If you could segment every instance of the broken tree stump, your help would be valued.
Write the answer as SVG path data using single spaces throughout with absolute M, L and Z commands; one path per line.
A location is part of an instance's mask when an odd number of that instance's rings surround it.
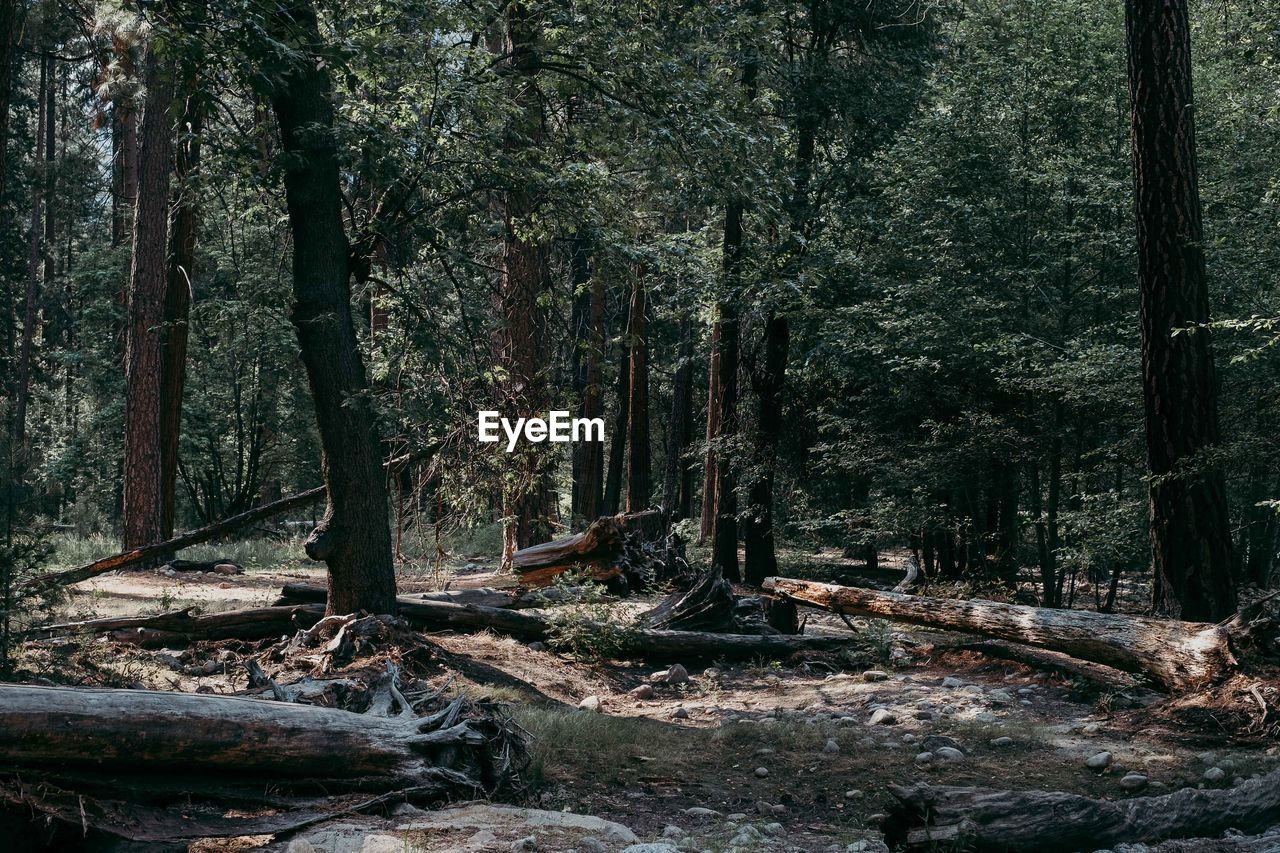
M 978 599 L 955 600 L 878 591 L 784 578 L 768 578 L 764 587 L 801 603 L 846 615 L 881 618 L 893 621 L 996 638 L 1055 651 L 1125 671 L 1148 673 L 1167 689 L 1176 692 L 1196 689 L 1227 676 L 1235 662 L 1227 626 L 1082 611 L 1040 608 Z
M 884 825 L 886 840 L 893 849 L 964 850 L 999 850 L 1014 853 L 1065 853 L 1109 847 L 1122 843 L 1156 842 L 1168 839 L 1217 838 L 1230 829 L 1253 835 L 1280 823 L 1280 770 L 1229 789 L 1182 789 L 1171 794 L 1109 801 L 1060 792 L 1006 791 L 968 787 L 889 785 L 898 802 Z
M 628 535 L 637 535 L 643 539 L 657 539 L 662 535 L 666 520 L 660 511 L 652 511 L 604 517 L 594 520 L 582 533 L 516 551 L 512 558 L 512 566 L 522 585 L 530 587 L 544 587 L 553 583 L 555 578 L 567 571 L 581 569 L 588 570 L 596 581 L 605 583 L 620 577 L 624 571 L 619 565 Z

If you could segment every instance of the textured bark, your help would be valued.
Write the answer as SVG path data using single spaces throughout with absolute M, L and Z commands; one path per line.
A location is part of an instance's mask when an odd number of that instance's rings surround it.
M 693 426 L 692 386 L 693 375 L 692 350 L 693 341 L 690 326 L 687 322 L 681 325 L 681 340 L 672 388 L 672 404 L 668 444 L 664 472 L 662 506 L 671 523 L 690 517 L 692 503 L 692 475 L 685 457 Z
M 1218 621 L 1235 611 L 1235 565 L 1223 471 L 1205 455 L 1220 442 L 1216 377 L 1209 329 L 1209 308 L 1197 174 L 1189 27 L 1187 0 L 1127 0 L 1126 11 L 1142 343 L 1142 364 L 1150 482 L 1149 493 L 1155 611 L 1191 620 Z
M 161 464 L 160 441 L 161 383 L 161 337 L 168 269 L 167 252 L 170 164 L 173 140 L 170 107 L 175 89 L 170 61 L 150 50 L 144 63 L 147 92 L 140 134 L 138 193 L 133 226 L 132 260 L 128 294 L 125 364 L 125 402 L 122 542 L 124 549 L 133 549 L 165 538 L 161 534 Z
M 648 339 L 646 316 L 646 288 L 638 276 L 631 296 L 628 335 L 630 355 L 629 364 L 630 375 L 629 384 L 630 401 L 628 410 L 626 511 L 631 514 L 649 509 L 652 496 L 649 421 Z
M 6 188 L 7 160 L 9 141 L 10 113 L 13 73 L 13 59 L 16 35 L 17 4 L 16 0 L 0 0 L 0 198 L 4 197 Z
M 1234 661 L 1226 628 L 1217 625 L 1079 611 L 1046 609 L 975 599 L 964 601 L 900 594 L 782 578 L 768 578 L 764 587 L 801 603 L 841 613 L 976 634 L 1047 649 L 1129 672 L 1147 672 L 1171 691 L 1181 691 L 1199 688 L 1228 674 Z
M 374 413 L 368 399 L 365 368 L 354 329 L 350 301 L 349 244 L 344 230 L 333 126 L 332 84 L 325 66 L 304 54 L 284 67 L 271 96 L 288 165 L 285 174 L 286 199 L 293 242 L 293 288 L 295 301 L 292 316 L 316 411 L 328 498 L 325 514 L 305 545 L 309 557 L 328 563 L 330 613 L 394 613 L 395 581 L 383 469 Z M 320 38 L 315 12 L 305 0 L 296 0 L 281 8 L 275 23 L 287 43 L 319 44 Z
M 606 515 L 614 515 L 619 511 L 621 503 L 622 477 L 625 459 L 626 436 L 629 420 L 630 386 L 629 349 L 625 341 L 618 344 L 619 354 L 619 362 L 615 396 L 615 408 L 613 430 L 610 444 L 608 466 L 604 495 L 603 508 Z
M 161 463 L 160 498 L 161 509 L 160 536 L 166 539 L 174 534 L 175 498 L 189 327 L 188 323 L 193 292 L 195 254 L 198 223 L 197 195 L 192 182 L 198 170 L 203 117 L 200 99 L 189 91 L 178 131 L 175 161 L 175 175 L 179 188 L 172 230 L 172 247 L 164 305 L 164 321 L 161 331 L 162 363 L 161 383 L 160 448 Z M 194 81 L 189 81 L 188 89 L 194 89 Z
M 715 437 L 715 473 L 711 565 L 731 582 L 739 582 L 736 473 L 730 445 L 737 433 L 737 384 L 739 360 L 739 323 L 735 291 L 741 271 L 743 203 L 735 199 L 727 206 L 724 229 L 723 249 L 726 296 L 717 305 L 717 323 L 719 334 L 716 362 L 717 431 Z
M 890 785 L 890 791 L 899 802 L 884 825 L 886 840 L 893 848 L 1023 851 L 1030 853 L 1064 853 L 1116 846 L 1122 843 L 1152 843 L 1167 839 L 1196 838 L 1219 838 L 1230 829 L 1248 834 L 1261 832 L 1280 821 L 1280 770 L 1227 790 L 1185 788 L 1167 795 L 1114 800 L 1098 800 L 1062 792 L 1009 791 L 964 787 Z
M 592 275 L 584 238 L 578 236 L 575 240 L 572 260 L 575 295 L 575 321 L 574 378 L 580 401 L 579 416 L 585 418 L 600 418 L 604 414 L 601 381 L 601 362 L 603 351 L 604 286 L 602 277 Z M 604 441 L 582 441 L 573 446 L 573 468 L 572 515 L 575 523 L 598 518 L 602 511 L 604 464 Z
M 15 478 L 21 478 L 26 465 L 27 451 L 26 426 L 34 352 L 35 329 L 39 320 L 38 309 L 40 262 L 42 254 L 42 218 L 44 209 L 42 189 L 33 187 L 29 226 L 28 263 L 23 303 L 22 327 L 11 384 L 13 406 L 12 448 L 17 457 Z M 46 90 L 53 85 L 49 78 L 52 60 L 45 58 L 41 61 L 38 92 L 37 129 L 45 128 Z M 42 143 L 42 130 L 37 130 L 33 161 L 38 170 L 44 162 L 44 147 Z
M 44 575 L 27 583 L 31 587 L 60 586 L 78 583 L 107 572 L 155 560 L 181 549 L 217 538 L 245 526 L 295 508 L 312 504 L 323 498 L 326 493 L 325 487 L 318 487 L 266 505 L 262 506 L 162 542 L 152 543 L 78 567 Z
M 747 493 L 748 505 L 743 524 L 744 556 L 744 579 L 746 583 L 757 586 L 777 571 L 773 511 L 773 493 L 777 451 L 782 429 L 781 395 L 789 346 L 789 324 L 786 316 L 774 315 L 766 323 L 763 344 L 763 361 L 751 372 L 752 384 L 758 406 L 752 452 L 753 474 Z
M 189 609 L 151 616 L 103 618 L 51 625 L 29 632 L 25 637 L 35 639 L 72 635 L 106 634 L 113 640 L 145 647 L 184 646 L 199 640 L 258 639 L 277 637 L 310 627 L 323 617 L 323 605 L 308 604 L 254 608 L 194 616 Z
M 626 534 L 637 531 L 645 539 L 656 540 L 663 526 L 662 513 L 648 511 L 639 513 L 602 517 L 593 521 L 584 532 L 569 537 L 535 545 L 517 552 L 513 557 L 513 568 L 523 585 L 538 587 L 550 585 L 559 574 L 574 568 L 590 569 L 597 581 L 605 581 L 621 575 L 618 560 L 622 553 Z
M 719 431 L 720 399 L 719 377 L 720 343 L 720 325 L 717 317 L 711 329 L 708 377 L 707 420 L 702 500 L 700 516 L 700 542 L 711 538 L 714 529 L 716 484 L 716 450 L 715 441 Z
M 129 236 L 133 219 L 133 209 L 137 199 L 139 170 L 138 117 L 131 93 L 116 99 L 112 106 L 111 124 L 113 153 L 112 172 L 112 246 L 122 245 Z M 136 73 L 132 45 L 115 39 L 113 47 L 120 75 L 128 79 Z

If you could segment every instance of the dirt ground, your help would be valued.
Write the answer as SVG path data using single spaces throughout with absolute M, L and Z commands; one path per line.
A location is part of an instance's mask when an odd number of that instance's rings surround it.
M 1161 712 L 1161 696 L 1114 672 L 1098 680 L 1062 671 L 1050 656 L 1040 665 L 1008 661 L 958 647 L 955 636 L 854 620 L 855 632 L 830 614 L 810 613 L 806 631 L 850 636 L 847 651 L 735 663 L 701 660 L 591 663 L 494 635 L 431 634 L 443 664 L 434 682 L 446 690 L 506 701 L 532 738 L 537 786 L 531 800 L 511 807 L 464 805 L 447 812 L 423 812 L 406 804 L 390 815 L 339 818 L 283 840 L 249 838 L 196 845 L 195 850 L 265 849 L 333 853 L 395 851 L 601 850 L 658 853 L 677 851 L 884 851 L 878 828 L 891 799 L 886 786 L 915 782 L 1066 791 L 1108 798 L 1149 795 L 1189 786 L 1227 787 L 1280 765 L 1280 745 L 1205 720 Z M 320 568 L 301 563 L 237 576 L 129 571 L 83 584 L 67 615 L 136 614 L 196 606 L 207 612 L 270 604 L 284 582 L 324 581 Z M 180 657 L 182 649 L 149 651 L 90 639 L 29 649 L 23 663 L 38 681 L 223 693 L 246 689 L 248 675 L 239 667 Z M 498 585 L 488 563 L 473 560 L 456 566 L 452 586 Z M 431 588 L 435 580 L 403 581 L 406 590 Z M 627 604 L 637 609 L 658 600 L 650 595 Z

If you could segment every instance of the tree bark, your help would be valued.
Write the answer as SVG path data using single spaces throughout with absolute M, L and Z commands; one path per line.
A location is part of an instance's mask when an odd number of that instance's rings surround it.
M 725 283 L 726 293 L 717 306 L 717 324 L 719 331 L 719 343 L 716 360 L 717 429 L 715 437 L 715 474 L 711 565 L 731 582 L 741 581 L 738 558 L 737 501 L 735 468 L 731 444 L 737 433 L 737 378 L 739 362 L 739 323 L 736 304 L 742 257 L 742 223 L 744 211 L 743 203 L 736 199 L 727 204 L 723 245 Z
M 141 127 L 138 194 L 133 225 L 132 260 L 128 294 L 125 375 L 124 474 L 123 479 L 123 549 L 132 549 L 161 540 L 161 460 L 160 437 L 161 389 L 161 336 L 167 280 L 167 250 L 170 166 L 173 136 L 170 109 L 174 94 L 172 61 L 150 50 L 145 58 L 146 99 Z
M 720 325 L 717 317 L 711 328 L 709 356 L 707 408 L 706 450 L 704 460 L 704 471 L 702 501 L 700 516 L 700 542 L 711 538 L 714 529 L 716 484 L 716 450 L 715 441 L 719 431 L 720 397 L 719 379 L 720 339 Z
M 605 515 L 615 515 L 621 509 L 622 477 L 625 459 L 626 440 L 629 422 L 630 388 L 630 364 L 628 344 L 624 340 L 619 342 L 619 362 L 616 386 L 616 402 L 613 431 L 609 451 L 609 462 L 604 495 L 603 508 Z
M 649 392 L 647 323 L 646 318 L 646 288 L 638 273 L 631 298 L 628 334 L 630 355 L 629 376 L 628 435 L 626 509 L 628 513 L 640 512 L 650 508 L 652 494 L 651 475 L 648 396 Z
M 178 132 L 175 161 L 175 176 L 179 188 L 172 235 L 172 252 L 168 269 L 164 306 L 164 322 L 161 330 L 160 435 L 161 474 L 160 487 L 160 538 L 172 538 L 175 522 L 175 500 L 190 313 L 194 284 L 194 267 L 198 224 L 197 195 L 193 182 L 199 166 L 203 111 L 195 81 L 191 79 Z
M 662 506 L 671 523 L 690 517 L 692 504 L 692 479 L 689 466 L 685 460 L 685 454 L 692 432 L 693 409 L 692 404 L 692 382 L 693 378 L 692 349 L 693 343 L 690 324 L 684 321 L 681 326 L 681 337 L 672 389 L 672 403 L 669 436 L 664 472 Z
M 1231 614 L 1236 608 L 1235 565 L 1223 471 L 1209 455 L 1220 442 L 1216 376 L 1208 322 L 1209 308 L 1197 174 L 1189 24 L 1186 0 L 1126 0 L 1126 12 L 1142 343 L 1142 361 L 1149 473 L 1150 530 L 1155 578 L 1153 600 L 1156 612 L 1198 621 L 1217 621 Z
M 38 313 L 40 262 L 43 250 L 42 246 L 43 186 L 33 185 L 29 227 L 28 264 L 23 304 L 22 325 L 11 388 L 13 403 L 12 452 L 16 457 L 14 479 L 21 479 L 24 475 L 27 458 L 26 426 L 34 352 L 35 329 L 39 319 Z M 44 164 L 44 147 L 42 139 L 47 101 L 45 97 L 46 89 L 52 86 L 50 75 L 52 60 L 46 57 L 41 60 L 37 99 L 37 129 L 33 160 L 37 170 Z
M 781 393 L 785 380 L 785 370 L 789 346 L 789 323 L 784 315 L 772 315 L 766 322 L 763 344 L 763 364 L 751 372 L 753 389 L 758 403 L 752 459 L 753 465 L 752 479 L 748 491 L 748 506 L 743 525 L 744 555 L 744 581 L 756 587 L 777 571 L 773 511 L 773 496 L 777 451 L 782 429 Z
M 1168 839 L 1201 838 L 1220 839 L 1229 829 L 1249 834 L 1262 832 L 1280 821 L 1280 770 L 1228 789 L 1183 789 L 1167 795 L 1114 800 L 1099 800 L 1060 792 L 1012 791 L 919 784 L 910 786 L 890 785 L 890 791 L 898 801 L 885 825 L 886 840 L 893 849 L 971 849 L 1058 853 L 1116 846 L 1122 843 L 1152 843 Z
M 327 67 L 305 52 L 282 68 L 271 96 L 287 161 L 285 191 L 293 244 L 293 320 L 314 403 L 323 451 L 322 461 L 328 497 L 325 515 L 306 542 L 307 555 L 329 565 L 329 613 L 394 613 L 395 582 L 385 486 L 375 416 L 367 394 L 366 374 L 353 323 L 350 301 L 349 245 L 343 225 L 331 84 Z M 320 44 L 317 16 L 307 0 L 293 0 L 280 9 L 274 24 L 286 43 Z
M 601 361 L 603 352 L 604 287 L 602 277 L 592 274 L 585 238 L 575 237 L 572 261 L 575 292 L 575 327 L 574 374 L 580 401 L 579 417 L 592 419 L 602 417 Z M 574 523 L 587 523 L 601 515 L 603 480 L 603 441 L 584 441 L 574 445 L 573 470 L 572 514 Z
M 964 601 L 883 592 L 782 578 L 767 578 L 764 587 L 801 603 L 849 615 L 871 617 L 1003 639 L 1058 652 L 1125 671 L 1148 673 L 1172 692 L 1199 688 L 1229 674 L 1234 661 L 1227 628 L 1217 625 L 1069 610 L 1054 610 L 975 599 Z
M 622 553 L 626 534 L 637 531 L 643 539 L 656 540 L 663 526 L 661 512 L 648 511 L 640 513 L 601 517 L 593 521 L 584 532 L 569 537 L 535 545 L 517 552 L 512 559 L 513 569 L 524 586 L 548 586 L 560 574 L 574 568 L 589 568 L 597 581 L 605 581 L 621 575 L 618 560 Z

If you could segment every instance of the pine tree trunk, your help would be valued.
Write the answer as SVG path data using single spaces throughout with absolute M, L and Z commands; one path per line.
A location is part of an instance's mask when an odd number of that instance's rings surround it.
M 720 326 L 718 318 L 711 329 L 708 382 L 707 420 L 703 491 L 700 524 L 700 538 L 703 542 L 711 537 L 714 529 L 716 484 L 716 456 L 715 439 L 719 432 L 720 397 L 719 388 Z
M 1155 611 L 1195 621 L 1219 621 L 1235 611 L 1234 556 L 1222 468 L 1204 458 L 1220 441 L 1216 377 L 1209 329 L 1209 308 L 1197 176 L 1189 26 L 1186 0 L 1126 0 L 1142 349 L 1143 384 L 1146 413 L 1150 509 Z
M 124 434 L 123 516 L 123 548 L 131 549 L 162 540 L 161 529 L 161 462 L 160 455 L 161 367 L 161 328 L 167 284 L 167 248 L 170 166 L 172 146 L 172 123 L 169 109 L 175 92 L 170 62 L 151 51 L 145 59 L 146 98 L 140 138 L 138 196 L 135 208 L 128 301 L 125 365 L 126 400 Z
M 729 445 L 735 438 L 737 429 L 737 378 L 739 362 L 739 324 L 735 292 L 741 269 L 743 203 L 734 199 L 726 208 L 723 249 L 726 297 L 718 305 L 719 343 L 717 365 L 717 420 L 715 472 L 715 495 L 712 538 L 712 567 L 733 583 L 740 581 L 741 577 L 737 556 L 738 546 L 736 477 Z
M 619 350 L 619 362 L 615 397 L 616 401 L 614 424 L 609 451 L 609 462 L 604 497 L 604 515 L 614 515 L 619 512 L 621 501 L 622 475 L 625 459 L 626 438 L 629 422 L 630 386 L 629 348 L 625 342 L 620 342 L 618 346 Z
M 682 322 L 677 366 L 673 380 L 669 443 L 664 471 L 662 506 L 670 521 L 674 522 L 689 517 L 691 506 L 691 480 L 689 468 L 684 459 L 692 428 L 692 336 L 689 322 Z
M 602 416 L 601 360 L 603 349 L 603 325 L 604 299 L 603 279 L 592 272 L 585 238 L 575 237 L 572 262 L 575 291 L 575 334 L 574 367 L 575 385 L 579 395 L 579 417 L 595 419 Z M 602 503 L 604 449 L 602 441 L 584 441 L 574 445 L 572 514 L 574 523 L 588 524 L 600 516 Z
M 22 328 L 12 382 L 12 397 L 14 405 L 11 451 L 16 457 L 15 479 L 21 479 L 25 468 L 27 455 L 26 423 L 29 400 L 36 325 L 39 319 L 38 310 L 40 263 L 43 249 L 42 242 L 43 192 L 33 186 L 29 226 L 28 264 L 23 304 Z M 44 163 L 44 149 L 41 136 L 45 125 L 46 89 L 52 85 L 49 73 L 52 62 L 48 57 L 41 60 L 38 93 L 37 130 L 33 161 L 38 170 Z
M 743 525 L 744 555 L 744 581 L 756 587 L 777 571 L 773 511 L 773 492 L 777 450 L 782 428 L 781 395 L 789 346 L 789 324 L 786 316 L 771 316 L 766 323 L 763 346 L 764 361 L 760 370 L 753 371 L 752 382 L 758 405 L 752 456 L 754 472 L 748 491 L 748 506 Z
M 271 97 L 288 166 L 285 175 L 286 198 L 293 243 L 293 286 L 295 301 L 292 316 L 316 411 L 328 499 L 324 516 L 305 544 L 309 557 L 328 563 L 329 584 L 328 613 L 393 613 L 396 607 L 390 531 L 381 456 L 374 413 L 368 401 L 365 369 L 356 337 L 350 302 L 349 247 L 343 224 L 338 166 L 333 129 L 332 87 L 327 70 L 312 57 L 300 57 L 284 68 Z M 306 0 L 287 3 L 276 20 L 277 34 L 285 43 L 317 44 L 321 40 L 315 13 Z
M 629 381 L 630 402 L 628 406 L 628 434 L 626 512 L 634 513 L 649 509 L 652 495 L 650 465 L 648 347 L 646 317 L 646 289 L 638 273 L 631 298 L 628 337 L 630 346 Z
M 161 539 L 172 538 L 175 521 L 175 498 L 189 327 L 188 323 L 193 289 L 197 225 L 197 197 L 192 181 L 198 169 L 203 115 L 198 98 L 189 93 L 180 126 L 175 159 L 175 176 L 179 184 L 178 199 L 173 224 L 172 246 L 164 308 L 164 323 L 161 333 L 162 359 L 160 436 L 161 448 Z

